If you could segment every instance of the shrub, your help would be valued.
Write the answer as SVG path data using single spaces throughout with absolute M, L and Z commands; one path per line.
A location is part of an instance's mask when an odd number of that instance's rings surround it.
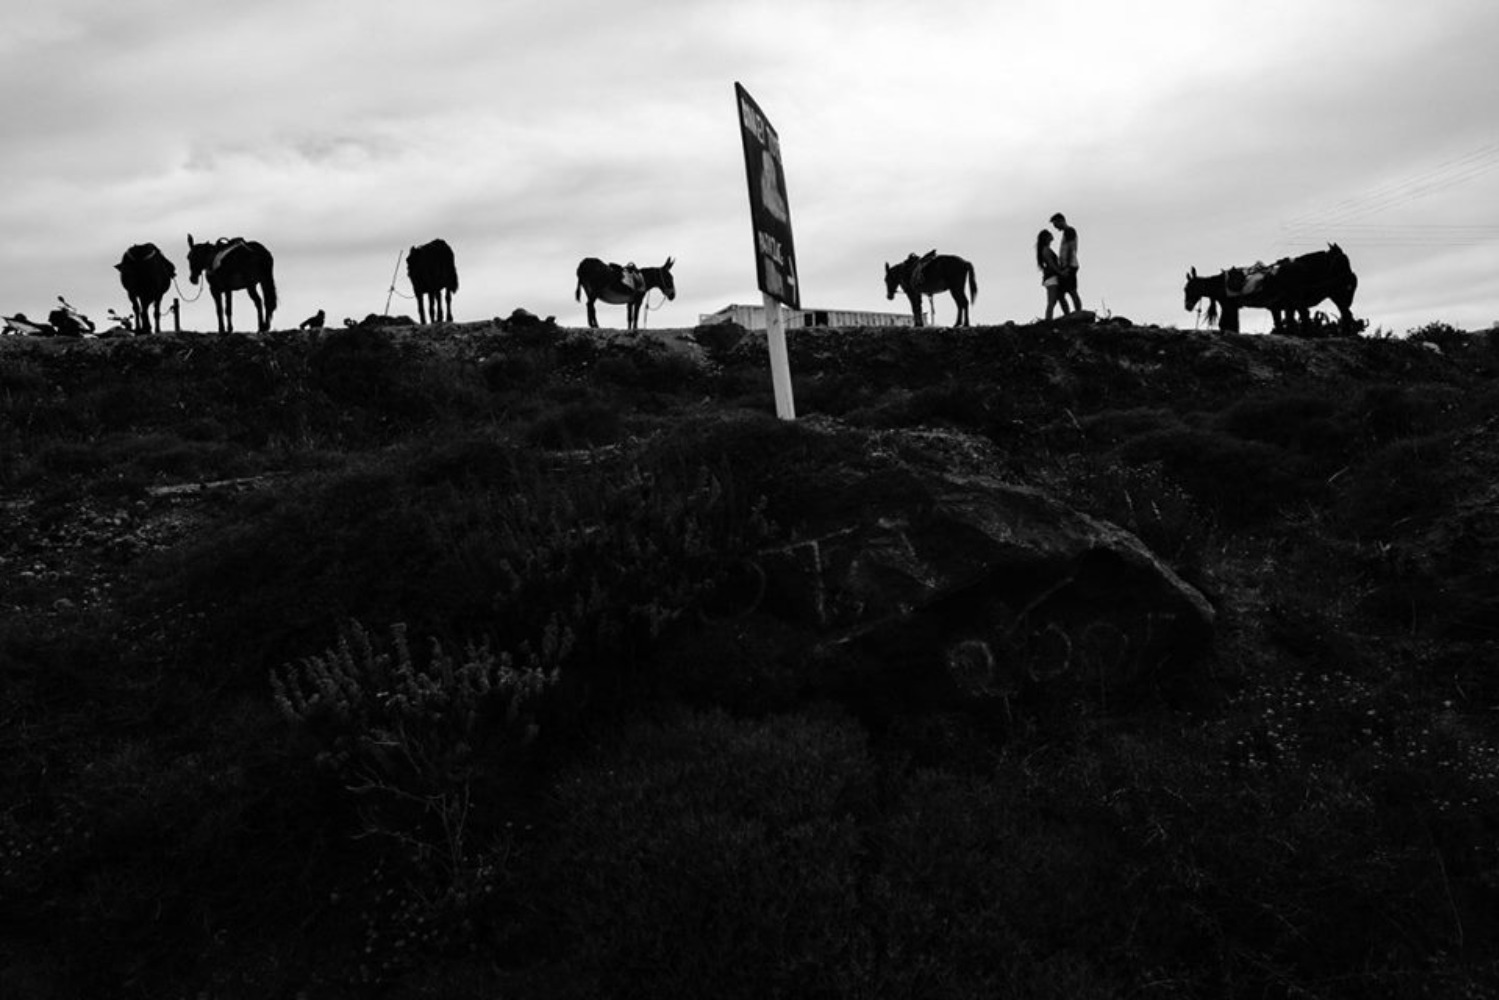
M 547 625 L 538 644 L 496 654 L 487 645 L 469 646 L 462 657 L 453 658 L 434 640 L 428 660 L 419 663 L 410 653 L 403 625 L 392 626 L 389 648 L 380 650 L 356 622 L 331 650 L 271 672 L 275 701 L 287 719 L 312 736 L 320 748 L 316 761 L 357 799 L 361 837 L 377 838 L 387 844 L 375 880 L 386 895 L 363 914 L 366 958 L 356 978 L 376 982 L 403 968 L 419 948 L 439 951 L 469 943 L 474 915 L 492 889 L 500 861 L 492 840 L 501 823 L 494 805 L 507 780 L 512 780 L 538 730 L 533 706 L 556 681 L 572 639 L 554 620 Z
M 1069 499 L 1086 512 L 1109 521 L 1131 532 L 1178 574 L 1200 586 L 1203 580 L 1206 550 L 1217 529 L 1198 502 L 1157 463 L 1130 466 L 1104 461 L 1088 461 L 1069 478 Z
M 205 615 L 177 654 L 231 669 L 258 663 L 290 661 L 325 642 L 327 623 L 355 617 L 406 621 L 416 634 L 437 636 L 451 649 L 487 637 L 500 649 L 537 641 L 539 627 L 560 611 L 574 638 L 575 681 L 595 695 L 622 694 L 661 630 L 711 593 L 717 578 L 770 534 L 762 503 L 736 486 L 737 471 L 698 454 L 673 453 L 669 447 L 643 454 L 551 458 L 488 439 L 473 437 L 386 453 L 335 474 L 261 497 L 253 517 L 228 519 L 193 545 L 164 556 L 136 609 Z
M 1404 437 L 1429 434 L 1438 430 L 1459 407 L 1461 391 L 1449 386 L 1437 385 L 1406 386 L 1385 384 L 1376 384 L 1364 388 L 1353 404 L 1353 410 L 1365 436 L 1376 443 L 1384 443 Z
M 1141 434 L 1118 449 L 1119 457 L 1136 464 L 1157 463 L 1201 503 L 1227 520 L 1240 524 L 1261 520 L 1295 502 L 1318 499 L 1326 488 L 1323 480 L 1304 458 L 1272 444 L 1243 440 L 1217 431 L 1182 428 Z
M 419 351 L 398 342 L 387 330 L 353 328 L 326 334 L 307 356 L 305 379 L 308 390 L 322 396 L 339 408 L 347 434 L 386 436 L 393 430 L 419 426 L 441 418 L 470 417 L 486 411 L 489 400 L 476 370 L 435 353 Z
M 1423 344 L 1431 344 L 1444 351 L 1460 348 L 1467 343 L 1469 336 L 1467 332 L 1445 321 L 1434 321 L 1407 331 L 1407 339 L 1414 343 Z
M 999 434 L 1009 422 L 1010 410 L 1004 395 L 991 386 L 956 380 L 949 380 L 941 384 L 919 388 L 906 399 L 905 413 L 899 415 L 895 425 L 947 425 L 981 434 Z
M 780 716 L 758 721 L 736 721 L 719 712 L 671 714 L 663 724 L 644 722 L 631 726 L 614 746 L 560 777 L 555 794 L 563 823 L 516 868 L 515 892 L 529 903 L 517 933 L 531 926 L 551 928 L 529 946 L 511 943 L 510 954 L 539 949 L 567 975 L 574 995 L 669 998 L 700 997 L 708 983 L 718 997 L 850 995 L 859 984 L 854 975 L 869 961 L 871 944 L 859 917 L 860 839 L 856 812 L 871 792 L 872 765 L 859 726 L 842 717 Z
M 41 448 L 36 455 L 36 462 L 44 470 L 55 475 L 68 476 L 97 474 L 109 466 L 109 458 L 100 443 L 56 442 Z
M 695 360 L 688 355 L 674 352 L 653 342 L 646 342 L 649 346 L 643 346 L 627 351 L 619 350 L 606 354 L 597 361 L 594 371 L 598 379 L 621 387 L 655 393 L 681 392 L 699 383 L 702 377 L 702 371 Z
M 521 348 L 499 352 L 485 359 L 480 366 L 481 375 L 487 387 L 494 392 L 512 392 L 536 386 L 552 366 L 551 350 L 544 348 Z
M 1252 398 L 1234 403 L 1217 415 L 1213 422 L 1216 428 L 1247 441 L 1261 442 L 1321 460 L 1338 459 L 1346 450 L 1353 436 L 1353 429 L 1341 417 L 1339 403 L 1325 394 L 1286 393 Z
M 1426 525 L 1449 509 L 1456 476 L 1451 466 L 1454 445 L 1450 435 L 1439 434 L 1425 437 L 1401 439 L 1381 450 L 1352 470 L 1342 488 L 1338 509 L 1345 530 L 1356 537 L 1389 537 L 1397 531 L 1407 533 Z
M 1169 410 L 1161 408 L 1140 407 L 1126 410 L 1106 410 L 1081 418 L 1079 426 L 1089 440 L 1108 445 L 1116 445 L 1145 434 L 1162 432 L 1183 427 L 1181 418 Z
M 525 435 L 526 442 L 537 447 L 553 450 L 571 450 L 613 444 L 621 438 L 623 430 L 619 407 L 614 404 L 592 399 L 567 403 L 547 412 L 533 420 Z

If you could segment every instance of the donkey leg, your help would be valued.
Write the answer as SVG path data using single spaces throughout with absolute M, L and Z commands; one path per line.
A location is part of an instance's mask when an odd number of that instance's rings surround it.
M 919 294 L 908 294 L 913 316 L 914 326 L 919 328 L 925 326 L 925 323 L 920 301 Z
M 1334 303 L 1339 311 L 1339 323 L 1341 332 L 1348 333 L 1356 331 L 1356 320 L 1351 310 L 1352 296 L 1334 298 Z
M 590 297 L 587 302 L 586 306 L 588 327 L 592 328 L 598 328 L 598 323 L 596 314 L 595 299 Z

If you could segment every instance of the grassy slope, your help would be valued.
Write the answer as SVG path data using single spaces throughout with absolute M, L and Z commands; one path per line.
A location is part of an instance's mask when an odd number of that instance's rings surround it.
M 776 470 L 816 463 L 808 437 L 773 421 L 759 345 L 718 343 L 701 364 L 660 341 L 478 325 L 410 336 L 363 332 L 0 346 L 0 740 L 1 993 L 10 996 L 363 994 L 374 981 L 403 996 L 700 996 L 706 983 L 729 995 L 1334 996 L 1492 995 L 1499 952 L 1499 740 L 1494 727 L 1499 353 L 1489 339 L 1433 328 L 1419 342 L 1293 340 L 1112 327 L 798 333 L 792 344 L 799 410 L 823 422 L 816 448 L 862 448 L 868 434 L 899 427 L 951 427 L 992 441 L 1008 474 L 1130 528 L 1220 606 L 1220 632 L 1211 660 L 1109 706 L 1022 695 L 1010 726 L 962 712 L 916 714 L 874 733 L 842 706 L 798 703 L 783 650 L 806 636 L 770 618 L 723 619 L 735 556 L 795 527 L 797 488 Z M 541 624 L 559 607 L 571 642 L 560 684 L 534 706 L 542 737 L 525 745 L 474 737 L 520 730 L 509 717 L 395 716 L 421 761 L 390 764 L 334 719 L 293 727 L 272 705 L 268 673 L 329 650 L 352 618 L 388 647 L 390 623 L 406 622 L 419 663 L 430 635 L 454 653 L 479 636 L 540 661 Z M 349 793 L 377 771 L 387 792 Z

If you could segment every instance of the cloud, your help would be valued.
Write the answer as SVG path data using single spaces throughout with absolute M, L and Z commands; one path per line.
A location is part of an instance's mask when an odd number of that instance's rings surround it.
M 805 294 L 827 308 L 884 308 L 881 261 L 935 246 L 974 259 L 983 291 L 974 318 L 987 323 L 1038 315 L 1043 300 L 1029 258 L 1034 232 L 1062 207 L 1083 231 L 1084 299 L 1146 321 L 1179 321 L 1180 273 L 1298 252 L 1296 241 L 1341 237 L 1365 280 L 1360 299 L 1403 316 L 1461 295 L 1465 314 L 1499 311 L 1418 268 L 1447 247 L 1384 245 L 1401 226 L 1487 222 L 1474 206 L 1494 204 L 1499 171 L 1426 194 L 1402 183 L 1498 139 L 1488 110 L 1499 96 L 1486 41 L 1499 30 L 1499 8 L 1483 0 L 1453 0 L 1436 11 L 1387 0 L 1264 1 L 1251 9 L 1217 0 L 998 4 L 961 0 L 926 8 L 882 0 L 671 0 L 635 7 L 566 0 L 537 5 L 447 1 L 439 8 L 375 0 L 351 9 L 333 0 L 277 0 L 235 7 L 170 0 L 57 0 L 12 14 L 0 45 L 0 85 L 27 98 L 0 106 L 0 129 L 13 138 L 0 165 L 0 309 L 13 310 L 63 291 L 97 313 L 120 296 L 108 266 L 125 246 L 148 238 L 175 254 L 187 235 L 256 235 L 278 252 L 288 312 L 365 308 L 388 293 L 391 262 L 403 247 L 441 235 L 453 243 L 466 278 L 458 310 L 501 311 L 516 304 L 581 322 L 570 278 L 579 257 L 677 258 L 680 296 L 669 315 L 690 322 L 730 300 L 757 300 L 732 82 L 744 82 L 781 133 Z M 1497 244 L 1489 237 L 1462 258 L 1463 287 L 1481 290 Z M 1336 206 L 1384 189 L 1398 194 L 1350 220 Z M 1335 232 L 1334 221 L 1382 228 Z

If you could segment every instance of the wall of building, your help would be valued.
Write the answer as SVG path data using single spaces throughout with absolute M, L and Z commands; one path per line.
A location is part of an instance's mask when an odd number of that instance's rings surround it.
M 851 310 L 804 309 L 800 310 L 786 310 L 786 329 L 810 327 L 862 327 L 913 326 L 913 318 L 908 314 Z M 766 328 L 766 315 L 763 305 L 746 305 L 732 304 L 711 314 L 699 316 L 699 325 L 732 322 L 751 330 L 762 330 Z

